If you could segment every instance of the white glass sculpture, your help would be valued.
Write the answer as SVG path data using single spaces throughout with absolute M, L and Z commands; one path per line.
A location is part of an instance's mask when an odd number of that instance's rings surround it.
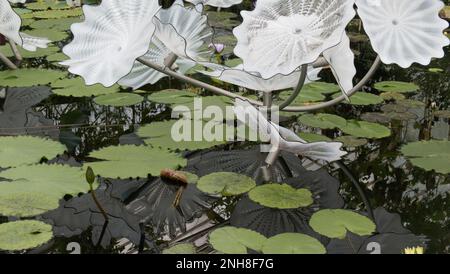
M 354 63 L 354 54 L 350 47 L 350 40 L 348 36 L 344 32 L 341 42 L 337 45 L 323 52 L 324 57 L 330 65 L 333 73 L 345 96 L 347 96 L 349 91 L 353 88 L 353 79 L 357 72 Z
M 228 8 L 234 5 L 240 4 L 243 0 L 187 0 L 187 2 L 190 2 L 196 5 L 201 4 L 206 5 L 223 8 Z
M 297 71 L 286 76 L 284 75 L 278 74 L 268 79 L 263 78 L 257 73 L 251 73 L 243 70 L 243 65 L 239 65 L 233 68 L 230 68 L 212 63 L 201 63 L 214 71 L 198 71 L 201 73 L 218 79 L 222 81 L 253 90 L 258 91 L 268 92 L 286 89 L 296 87 L 299 81 L 301 72 Z M 318 80 L 318 74 L 321 70 L 320 68 L 316 69 L 309 69 L 307 79 L 304 83 L 309 83 Z
M 83 77 L 87 85 L 100 83 L 107 87 L 111 86 L 130 72 L 136 59 L 147 52 L 155 29 L 153 19 L 160 8 L 158 1 L 140 0 L 103 0 L 101 4 L 97 6 L 84 5 L 83 9 L 85 18 L 85 22 L 73 24 L 71 28 L 74 35 L 74 40 L 63 48 L 63 52 L 71 59 L 60 63 L 69 67 L 70 72 Z
M 8 0 L 9 2 L 14 3 L 24 3 L 27 1 L 25 0 Z
M 22 46 L 25 50 L 32 51 L 36 51 L 38 47 L 39 48 L 47 48 L 49 43 L 52 41 L 50 39 L 32 36 L 25 33 L 20 33 L 23 43 Z
M 340 160 L 347 153 L 341 150 L 343 144 L 338 142 L 322 142 L 308 143 L 300 138 L 299 136 L 290 130 L 277 125 L 267 120 L 262 113 L 246 100 L 236 99 L 234 109 L 238 120 L 249 127 L 253 131 L 258 132 L 262 140 L 270 140 L 272 147 L 272 153 L 277 153 L 278 150 L 284 150 L 299 155 L 308 157 L 314 160 L 323 160 L 329 162 Z
M 167 75 L 156 70 L 150 68 L 140 62 L 136 61 L 130 73 L 121 79 L 118 83 L 123 86 L 132 87 L 133 89 L 137 89 L 147 84 L 154 84 Z M 145 55 L 141 57 L 146 60 L 160 65 L 163 65 L 166 60 L 171 53 L 171 51 L 155 36 L 153 36 L 149 51 Z M 184 74 L 191 68 L 195 66 L 195 62 L 189 59 L 185 58 L 178 58 L 172 67 L 172 69 L 176 70 L 180 73 Z
M 245 70 L 259 72 L 263 78 L 269 78 L 277 74 L 290 74 L 302 65 L 312 63 L 327 49 L 337 45 L 340 41 L 347 25 L 356 14 L 353 8 L 354 0 L 258 0 L 254 11 L 242 11 L 243 23 L 232 31 L 238 40 L 237 46 L 234 51 L 236 55 L 242 58 Z
M 21 25 L 21 20 L 19 16 L 14 12 L 7 0 L 0 0 L 0 34 L 20 45 L 22 45 L 22 39 L 19 32 Z
M 207 24 L 207 17 L 200 12 L 200 7 L 194 8 L 190 8 L 184 7 L 183 1 L 177 0 L 169 9 L 161 10 L 154 19 L 156 30 L 148 51 L 142 58 L 146 60 L 157 64 L 163 66 L 166 60 L 172 53 L 178 56 L 173 68 L 177 69 L 179 73 L 185 73 L 196 64 L 193 60 L 203 60 L 203 55 L 209 51 L 202 50 L 206 39 L 212 35 L 212 31 Z M 119 84 L 127 86 L 136 89 L 148 83 L 154 84 L 166 75 L 150 68 L 136 61 L 131 72 L 120 80 Z
M 184 7 L 184 4 L 182 0 L 178 0 L 168 9 L 161 9 L 153 21 L 156 27 L 155 36 L 173 53 L 180 57 L 189 58 L 193 60 L 203 60 L 202 55 L 208 53 L 208 50 L 202 50 L 202 46 L 205 44 L 205 40 L 212 35 L 212 30 L 207 23 L 207 16 L 202 14 L 199 7 L 195 8 L 191 7 Z
M 369 37 L 374 50 L 378 53 L 383 63 L 390 64 L 394 63 L 404 68 L 410 67 L 414 62 L 424 65 L 428 65 L 432 58 L 442 58 L 444 55 L 443 47 L 449 45 L 449 39 L 443 34 L 443 30 L 448 27 L 448 22 L 439 17 L 439 12 L 444 6 L 443 2 L 435 0 L 356 0 L 359 15 L 362 19 L 364 28 Z

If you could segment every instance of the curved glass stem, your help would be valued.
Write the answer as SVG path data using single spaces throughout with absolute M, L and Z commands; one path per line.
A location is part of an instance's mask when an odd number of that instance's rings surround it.
M 203 88 L 216 94 L 226 96 L 234 99 L 239 98 L 247 101 L 256 106 L 263 106 L 262 102 L 250 99 L 220 88 L 214 86 L 200 81 L 187 76 L 176 72 L 167 67 L 159 65 L 149 61 L 142 58 L 136 59 L 143 64 L 149 67 L 167 75 L 175 78 L 179 80 L 193 85 L 198 87 Z M 303 106 L 289 106 L 284 108 L 283 111 L 292 112 L 302 112 L 313 111 L 332 106 L 338 104 L 347 99 L 347 96 L 342 95 L 330 101 L 321 103 Z M 381 64 L 381 60 L 378 55 L 371 67 L 367 73 L 359 83 L 355 85 L 353 89 L 347 92 L 348 97 L 350 97 L 357 92 L 361 90 L 364 85 L 371 79 L 373 75 Z
M 17 66 L 2 53 L 0 51 L 0 61 L 2 61 L 8 68 L 13 70 L 17 69 Z
M 280 111 L 284 109 L 294 102 L 294 101 L 299 95 L 305 83 L 307 76 L 308 69 L 308 65 L 303 65 L 301 69 L 301 73 L 298 84 L 297 85 L 294 91 L 290 97 L 286 99 L 283 103 L 281 103 L 279 107 Z

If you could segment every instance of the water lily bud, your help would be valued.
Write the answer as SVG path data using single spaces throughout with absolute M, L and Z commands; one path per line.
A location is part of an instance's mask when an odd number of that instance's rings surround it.
M 86 173 L 86 180 L 88 183 L 88 184 L 92 185 L 95 181 L 96 177 L 91 167 L 88 167 Z

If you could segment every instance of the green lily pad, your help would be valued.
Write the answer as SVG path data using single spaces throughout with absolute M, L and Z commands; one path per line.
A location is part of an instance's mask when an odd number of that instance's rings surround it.
M 384 92 L 380 94 L 380 97 L 387 101 L 392 100 L 402 100 L 406 99 L 405 95 L 401 94 L 403 93 L 393 92 Z
M 422 141 L 410 143 L 402 147 L 401 150 L 402 154 L 406 156 L 413 165 L 424 169 L 428 171 L 434 170 L 439 173 L 446 174 L 450 173 L 450 141 Z
M 323 82 L 313 82 L 305 85 L 304 86 L 301 92 L 301 93 L 306 92 L 314 93 L 327 94 L 331 94 L 339 92 L 341 90 L 339 86 L 335 84 Z
M 264 243 L 267 239 L 262 235 L 254 231 L 242 228 L 230 227 L 225 227 L 214 230 L 209 236 L 209 242 L 215 250 L 227 254 L 247 254 L 248 250 L 249 249 L 257 251 L 261 251 Z
M 29 51 L 22 49 L 24 48 L 19 48 L 19 51 L 22 57 L 26 59 L 31 58 L 39 58 L 54 54 L 60 51 L 59 47 L 51 46 L 50 47 L 44 48 L 39 48 L 35 51 Z M 12 57 L 15 55 L 14 54 L 9 46 L 4 46 L 0 47 L 0 52 L 4 54 L 4 55 L 8 57 Z
M 355 137 L 356 136 L 341 136 L 337 138 L 336 137 L 335 141 L 344 143 L 344 147 L 350 148 L 354 148 L 363 146 L 367 144 L 368 142 L 368 140 Z
M 325 129 L 331 129 L 345 127 L 347 123 L 346 119 L 343 118 L 339 116 L 330 114 L 321 113 L 316 115 L 312 114 L 306 114 L 299 117 L 298 120 L 301 124 L 312 127 L 316 128 Z
M 316 232 L 329 238 L 333 238 L 344 239 L 346 236 L 348 231 L 360 236 L 365 236 L 373 234 L 377 228 L 374 222 L 367 217 L 351 211 L 340 209 L 325 209 L 314 213 L 310 220 L 309 224 Z
M 324 246 L 316 239 L 310 236 L 304 234 L 296 233 L 284 233 L 272 237 L 268 239 L 264 244 L 262 250 L 264 254 L 325 254 L 326 250 Z
M 45 28 L 43 29 L 35 29 L 28 31 L 26 31 L 27 34 L 38 37 L 43 37 L 47 38 L 53 42 L 61 41 L 69 37 L 69 33 L 67 32 L 56 29 L 51 29 Z
M 45 10 L 52 9 L 50 10 L 61 9 L 65 9 L 69 8 L 69 7 L 65 1 L 38 1 L 36 2 L 24 4 L 27 9 L 34 10 Z
M 353 105 L 364 106 L 380 104 L 384 102 L 383 98 L 380 97 L 380 96 L 369 93 L 363 92 L 358 92 L 356 93 L 350 97 L 350 102 L 344 101 L 344 103 Z M 333 96 L 333 98 L 337 98 L 342 94 L 337 94 Z
M 84 163 L 84 168 L 91 167 L 95 173 L 103 177 L 114 178 L 146 178 L 148 174 L 155 176 L 159 175 L 161 170 L 167 168 L 176 169 L 186 165 L 186 159 L 182 158 L 179 154 L 172 153 L 167 150 L 145 146 L 124 145 L 122 146 L 112 146 L 100 149 L 89 154 L 89 157 L 95 158 L 104 161 Z
M 339 128 L 345 133 L 356 137 L 374 139 L 379 139 L 391 136 L 391 130 L 388 128 L 380 124 L 354 120 L 348 120 L 346 125 Z
M 65 77 L 68 74 L 65 72 L 52 70 L 40 69 L 17 69 L 19 70 L 14 70 L 0 71 L 0 86 L 19 87 L 26 87 L 40 85 L 46 85 L 51 83 L 58 79 Z
M 299 135 L 298 136 L 307 142 L 311 143 L 316 142 L 329 142 L 332 140 L 326 136 L 318 134 L 301 132 L 297 134 Z
M 46 57 L 47 61 L 52 62 L 59 62 L 64 61 L 69 59 L 70 58 L 63 53 L 59 52 L 58 52 L 50 55 L 49 55 Z M 59 63 L 58 66 L 60 66 Z
M 117 93 L 120 89 L 120 86 L 116 85 L 108 88 L 105 87 L 100 84 L 98 84 L 87 86 L 84 81 L 81 77 L 75 77 L 77 78 L 65 79 L 57 80 L 51 84 L 52 88 L 52 92 L 58 95 L 62 96 L 85 97 L 97 96 L 101 95 Z
M 31 28 L 36 29 L 43 29 L 47 30 L 50 29 L 62 31 L 69 30 L 72 24 L 80 22 L 82 22 L 82 19 L 78 17 L 73 17 L 69 18 L 63 18 L 53 19 L 39 20 L 33 21 L 30 25 Z
M 35 12 L 29 13 L 22 15 L 23 20 L 24 19 L 31 19 L 35 18 L 44 19 L 54 19 L 61 18 L 74 17 L 78 17 L 83 15 L 82 9 L 80 8 L 74 8 L 72 9 L 52 10 L 37 11 Z
M 170 105 L 171 104 L 183 104 L 192 102 L 194 96 L 196 98 L 196 94 L 186 90 L 182 90 L 168 89 L 169 90 L 165 90 L 154 93 L 148 96 L 148 100 L 157 103 Z
M 193 244 L 189 243 L 181 243 L 183 244 L 178 244 L 169 248 L 166 249 L 161 253 L 166 254 L 196 254 L 196 248 Z
M 0 250 L 17 251 L 24 250 L 34 248 L 42 245 L 50 241 L 53 237 L 52 226 L 48 224 L 39 221 L 31 220 L 26 220 L 22 221 L 18 221 L 0 224 Z
M 112 93 L 110 94 L 102 95 L 95 98 L 94 97 L 94 102 L 99 105 L 108 106 L 118 107 L 127 106 L 132 106 L 140 103 L 144 101 L 144 97 L 140 95 L 131 93 Z
M 51 159 L 60 154 L 64 153 L 66 147 L 60 143 L 47 139 L 29 136 L 19 136 L 17 137 L 0 137 L 0 167 L 3 168 L 16 167 L 21 165 L 39 163 L 42 158 Z
M 189 150 L 191 151 L 208 148 L 224 144 L 226 143 L 228 139 L 233 140 L 235 129 L 222 122 L 195 120 L 182 119 L 178 120 L 172 120 L 160 122 L 154 122 L 140 128 L 137 133 L 142 138 L 146 144 L 156 147 L 173 150 Z M 195 128 L 202 130 L 200 138 L 195 138 Z M 171 134 L 173 130 L 176 135 Z M 225 138 L 229 136 L 231 138 Z
M 301 106 L 306 104 L 309 103 L 321 102 L 322 101 L 326 98 L 323 94 L 320 93 L 315 91 L 306 90 L 301 92 L 297 98 L 292 102 L 291 106 Z M 282 103 L 280 102 L 284 101 L 290 97 L 292 93 L 292 91 L 287 91 L 280 93 L 279 98 L 276 103 Z
M 223 196 L 233 196 L 242 194 L 247 192 L 256 186 L 255 181 L 251 178 L 247 176 L 235 173 L 227 172 L 219 172 L 207 175 L 200 178 L 197 184 L 198 189 L 206 193 L 215 195 L 219 194 Z
M 249 198 L 255 202 L 267 207 L 273 208 L 284 209 L 294 209 L 302 207 L 307 207 L 313 203 L 312 193 L 307 189 L 296 189 L 287 184 L 265 184 L 252 189 L 249 193 Z
M 29 191 L 26 189 L 19 189 L 20 186 L 26 187 L 25 185 L 21 184 L 17 186 L 6 187 L 5 188 L 0 185 L 0 189 L 8 190 L 0 193 L 0 215 L 6 216 L 25 217 L 30 217 L 38 215 L 48 211 L 53 210 L 59 207 L 59 198 L 54 197 L 50 196 L 45 193 L 38 192 L 34 191 Z
M 384 82 L 380 82 L 374 85 L 375 88 L 380 91 L 387 92 L 407 93 L 411 93 L 416 92 L 419 90 L 419 86 L 413 83 L 394 81 L 386 81 Z
M 201 96 L 192 97 L 191 102 L 179 103 L 174 103 L 172 107 L 173 109 L 173 113 L 176 113 L 180 116 L 190 119 L 205 120 L 209 120 L 215 118 L 208 117 L 204 117 L 203 115 L 207 109 L 213 109 L 219 111 L 222 115 L 226 113 L 227 107 L 233 106 L 234 102 L 233 100 L 227 97 L 223 96 L 207 96 L 199 97 Z M 222 120 L 226 118 L 223 116 Z
M 417 100 L 406 99 L 404 100 L 400 100 L 396 103 L 399 105 L 409 108 L 421 108 L 425 107 L 425 103 Z

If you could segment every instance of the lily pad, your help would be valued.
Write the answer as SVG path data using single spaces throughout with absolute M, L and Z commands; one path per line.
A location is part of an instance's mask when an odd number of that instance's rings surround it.
M 293 101 L 291 105 L 294 106 L 300 106 L 304 105 L 308 103 L 320 102 L 324 100 L 326 97 L 322 94 L 318 92 L 314 91 L 306 90 L 301 92 L 297 98 Z M 279 103 L 285 100 L 291 96 L 292 95 L 292 91 L 288 91 L 280 93 L 279 98 L 280 99 L 276 101 Z
M 21 69 L 17 70 L 0 71 L 0 85 L 4 86 L 15 87 L 26 87 L 38 85 L 46 85 L 60 78 L 64 78 L 63 77 L 68 74 L 65 72 L 52 70 L 40 69 Z
M 450 173 L 450 141 L 422 141 L 410 143 L 402 147 L 401 151 L 410 161 L 414 165 L 424 169 L 428 171 L 434 170 L 439 173 L 447 174 Z
M 227 124 L 221 122 L 182 119 L 178 120 L 172 120 L 160 122 L 154 122 L 138 129 L 138 135 L 143 138 L 146 144 L 166 149 L 177 150 L 191 150 L 191 151 L 208 148 L 224 144 L 226 143 L 229 135 L 232 141 L 234 138 L 234 128 L 227 126 Z M 196 130 L 193 129 L 201 129 L 201 136 L 196 136 Z M 207 128 L 211 128 L 210 132 Z
M 45 30 L 51 29 L 63 31 L 65 30 L 69 30 L 72 24 L 77 23 L 82 21 L 82 19 L 77 17 L 72 17 L 70 18 L 60 18 L 56 19 L 38 20 L 33 21 L 30 25 L 31 28 L 36 29 L 47 29 Z M 45 34 L 44 37 L 46 37 Z
M 313 82 L 305 85 L 302 90 L 301 93 L 306 92 L 313 92 L 323 94 L 331 94 L 336 93 L 340 91 L 340 87 L 338 85 L 330 83 L 322 82 Z
M 265 242 L 267 238 L 260 234 L 254 231 L 246 229 L 233 227 L 224 227 L 214 230 L 209 236 L 209 242 L 216 250 L 226 254 L 247 254 L 249 249 L 256 251 L 261 251 Z
M 380 82 L 374 85 L 375 88 L 380 91 L 387 92 L 407 93 L 411 93 L 416 92 L 419 90 L 419 86 L 413 83 L 404 82 L 396 81 L 387 81 L 383 82 Z
M 78 17 L 83 15 L 83 13 L 81 8 L 75 8 L 71 9 L 52 10 L 38 11 L 25 14 L 21 17 L 24 19 L 31 19 L 35 18 L 44 19 L 54 19 L 61 18 L 74 17 Z
M 249 177 L 240 174 L 228 172 L 217 172 L 201 177 L 197 183 L 197 187 L 202 191 L 206 193 L 215 195 L 218 194 L 225 196 L 233 196 L 242 194 L 247 192 L 256 186 L 255 181 Z
M 46 57 L 47 61 L 52 62 L 57 62 L 64 61 L 69 59 L 70 58 L 63 53 L 59 52 L 58 52 L 50 55 L 49 55 Z M 57 64 L 55 64 L 59 66 L 61 65 Z
M 264 244 L 262 250 L 264 254 L 325 254 L 326 250 L 324 246 L 316 239 L 310 236 L 304 234 L 296 233 L 283 233 L 285 234 L 280 234 L 267 239 Z
M 307 207 L 313 203 L 312 193 L 307 189 L 296 189 L 291 186 L 287 184 L 267 184 L 256 187 L 249 192 L 249 198 L 255 202 L 267 207 L 281 209 L 293 209 L 303 207 Z
M 52 92 L 58 95 L 63 96 L 84 97 L 97 96 L 101 95 L 117 93 L 121 88 L 117 85 L 107 88 L 99 84 L 87 86 L 82 78 L 79 77 L 75 78 L 58 80 L 52 83 Z
M 210 120 L 217 117 L 205 117 L 204 114 L 206 109 L 212 109 L 216 110 L 220 109 L 220 112 L 223 116 L 226 112 L 227 107 L 231 107 L 234 103 L 232 99 L 224 96 L 207 96 L 199 97 L 201 96 L 192 97 L 190 102 L 181 103 L 177 103 L 173 104 L 173 113 L 188 119 L 195 119 L 199 120 L 201 119 L 206 120 Z M 224 116 L 221 120 L 225 119 Z
M 65 146 L 57 142 L 47 139 L 29 136 L 21 136 L 17 137 L 0 137 L 0 167 L 3 168 L 16 167 L 21 165 L 39 163 L 42 158 L 45 158 L 49 160 L 62 153 L 66 150 Z
M 65 1 L 61 1 L 56 0 L 52 1 L 39 1 L 25 4 L 25 6 L 27 9 L 34 10 L 48 10 L 65 9 L 69 8 L 69 7 Z
M 22 49 L 24 48 L 19 48 L 19 51 L 22 57 L 26 59 L 29 58 L 39 58 L 54 54 L 60 51 L 59 47 L 53 46 L 49 46 L 51 47 L 43 48 L 39 48 L 35 51 L 29 51 Z M 0 52 L 4 54 L 4 55 L 8 57 L 12 57 L 15 55 L 14 54 L 9 46 L 4 46 L 0 47 Z
M 182 158 L 179 154 L 172 153 L 166 150 L 144 146 L 125 145 L 121 146 L 112 146 L 100 149 L 89 154 L 89 157 L 95 158 L 104 161 L 84 163 L 85 168 L 89 166 L 93 169 L 96 174 L 109 178 L 145 178 L 149 174 L 158 175 L 162 169 L 169 168 L 175 169 L 186 164 L 186 160 Z
M 356 93 L 350 97 L 350 102 L 344 101 L 344 103 L 353 105 L 364 106 L 380 104 L 384 102 L 383 98 L 377 95 L 372 94 L 370 93 L 362 92 L 358 92 Z M 333 98 L 340 96 L 340 94 L 336 94 Z
M 181 243 L 183 244 L 178 244 L 169 248 L 166 249 L 161 253 L 166 254 L 196 254 L 196 247 L 191 243 Z
M 0 224 L 0 250 L 17 251 L 24 250 L 34 248 L 42 245 L 46 243 L 52 239 L 53 235 L 52 230 L 52 226 L 39 221 L 31 220 L 26 220 L 22 221 L 18 221 Z
M 69 33 L 65 31 L 56 29 L 42 28 L 44 29 L 35 29 L 28 31 L 24 32 L 27 34 L 38 37 L 43 37 L 47 38 L 53 42 L 56 42 L 64 40 L 69 37 Z
M 152 94 L 148 96 L 148 100 L 157 103 L 170 105 L 171 104 L 179 104 L 190 103 L 196 95 L 196 94 L 186 90 L 182 90 L 168 89 L 169 90 L 165 90 L 153 93 Z
M 367 217 L 351 211 L 340 209 L 325 209 L 317 212 L 311 217 L 309 224 L 314 230 L 322 235 L 332 238 L 344 239 L 346 236 L 348 231 L 360 236 L 370 235 L 376 231 L 376 225 Z
M 406 99 L 405 95 L 401 94 L 403 93 L 393 92 L 384 92 L 380 94 L 380 97 L 387 101 L 392 100 L 402 100 Z
M 343 146 L 349 148 L 354 148 L 363 146 L 367 144 L 368 142 L 368 140 L 355 137 L 356 136 L 341 136 L 337 138 L 336 137 L 335 141 L 341 142 L 345 145 Z
M 345 126 L 339 128 L 345 133 L 356 137 L 374 139 L 379 139 L 391 136 L 391 130 L 388 128 L 380 124 L 354 120 L 349 120 Z
M 141 96 L 137 94 L 129 93 L 112 93 L 110 94 L 102 95 L 95 98 L 94 101 L 97 104 L 105 106 L 121 107 L 124 106 L 132 106 L 140 103 L 144 101 L 144 97 Z
M 297 134 L 299 135 L 299 137 L 306 141 L 310 143 L 317 142 L 329 142 L 332 140 L 326 136 L 318 134 L 301 132 Z
M 436 117 L 447 119 L 450 119 L 450 110 L 439 110 L 441 111 L 436 111 L 432 114 Z
M 339 116 L 330 114 L 321 113 L 316 115 L 310 114 L 306 114 L 299 117 L 298 120 L 301 124 L 312 127 L 316 128 L 325 129 L 331 129 L 345 127 L 347 124 L 347 120 Z

